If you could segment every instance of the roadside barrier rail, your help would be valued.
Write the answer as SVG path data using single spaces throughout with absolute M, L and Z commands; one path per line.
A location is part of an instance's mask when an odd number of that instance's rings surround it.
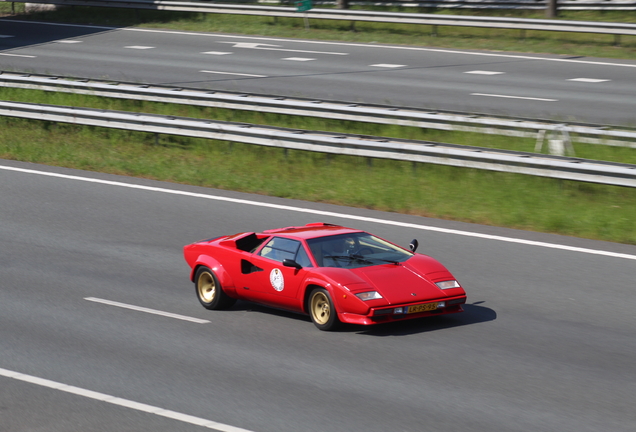
M 303 17 L 310 19 L 345 20 L 349 21 L 431 25 L 435 34 L 437 26 L 454 26 L 511 29 L 524 31 L 531 30 L 607 34 L 614 35 L 616 39 L 622 35 L 636 35 L 636 24 L 604 22 L 597 22 L 499 17 L 460 16 L 411 13 L 368 11 L 361 10 L 316 8 L 300 13 L 293 7 L 253 5 L 220 4 L 205 2 L 197 2 L 150 0 L 39 0 L 35 3 L 75 6 L 109 7 L 207 13 L 214 13 L 279 17 Z
M 193 137 L 307 151 L 364 157 L 437 164 L 554 178 L 560 179 L 630 187 L 636 187 L 636 165 L 596 161 L 565 157 L 473 147 L 421 141 L 413 141 L 300 130 L 186 118 L 79 108 L 9 102 L 0 102 L 0 115 L 12 117 L 136 131 Z
M 424 128 L 451 131 L 456 131 L 529 138 L 560 137 L 566 133 L 575 142 L 636 148 L 636 130 L 624 128 L 584 124 L 566 124 L 546 120 L 520 119 L 471 113 L 465 113 L 342 102 L 237 93 L 112 82 L 15 73 L 0 71 L 0 87 L 18 88 L 89 95 L 124 99 L 193 105 L 217 108 L 264 112 L 279 114 Z

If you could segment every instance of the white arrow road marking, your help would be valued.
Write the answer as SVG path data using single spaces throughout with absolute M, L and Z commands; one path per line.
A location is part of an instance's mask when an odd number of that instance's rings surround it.
M 241 48 L 263 50 L 282 51 L 287 52 L 310 53 L 315 54 L 338 55 L 349 55 L 349 53 L 337 52 L 314 51 L 306 50 L 300 50 L 280 48 L 280 45 L 265 44 L 259 43 L 237 42 L 219 41 L 219 43 L 233 44 L 233 48 Z

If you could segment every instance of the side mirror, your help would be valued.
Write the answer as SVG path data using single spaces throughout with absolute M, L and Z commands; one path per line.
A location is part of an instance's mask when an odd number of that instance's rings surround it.
M 290 259 L 284 259 L 282 263 L 284 267 L 292 267 L 297 269 L 301 269 L 303 267 L 294 260 Z
M 410 250 L 413 252 L 415 252 L 419 245 L 419 243 L 417 239 L 413 239 L 409 245 Z

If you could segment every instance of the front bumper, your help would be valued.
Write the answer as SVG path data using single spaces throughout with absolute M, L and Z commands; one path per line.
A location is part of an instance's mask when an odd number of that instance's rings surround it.
M 377 308 L 372 308 L 368 314 L 363 315 L 344 312 L 338 313 L 339 321 L 352 324 L 369 325 L 380 323 L 399 321 L 418 318 L 456 313 L 463 312 L 462 304 L 466 303 L 466 296 L 462 297 L 439 300 L 434 302 L 429 302 L 426 304 L 444 302 L 444 305 L 434 309 L 420 312 L 410 313 L 405 312 L 407 307 L 418 306 L 419 304 L 404 305 L 397 307 L 396 306 Z

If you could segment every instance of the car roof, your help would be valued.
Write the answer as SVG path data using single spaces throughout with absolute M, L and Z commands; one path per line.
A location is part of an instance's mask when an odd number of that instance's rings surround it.
M 283 228 L 273 229 L 263 231 L 263 234 L 272 235 L 283 235 L 297 238 L 308 239 L 341 234 L 347 234 L 363 232 L 364 231 L 344 227 L 337 225 L 325 223 L 311 223 L 304 226 L 292 226 Z

